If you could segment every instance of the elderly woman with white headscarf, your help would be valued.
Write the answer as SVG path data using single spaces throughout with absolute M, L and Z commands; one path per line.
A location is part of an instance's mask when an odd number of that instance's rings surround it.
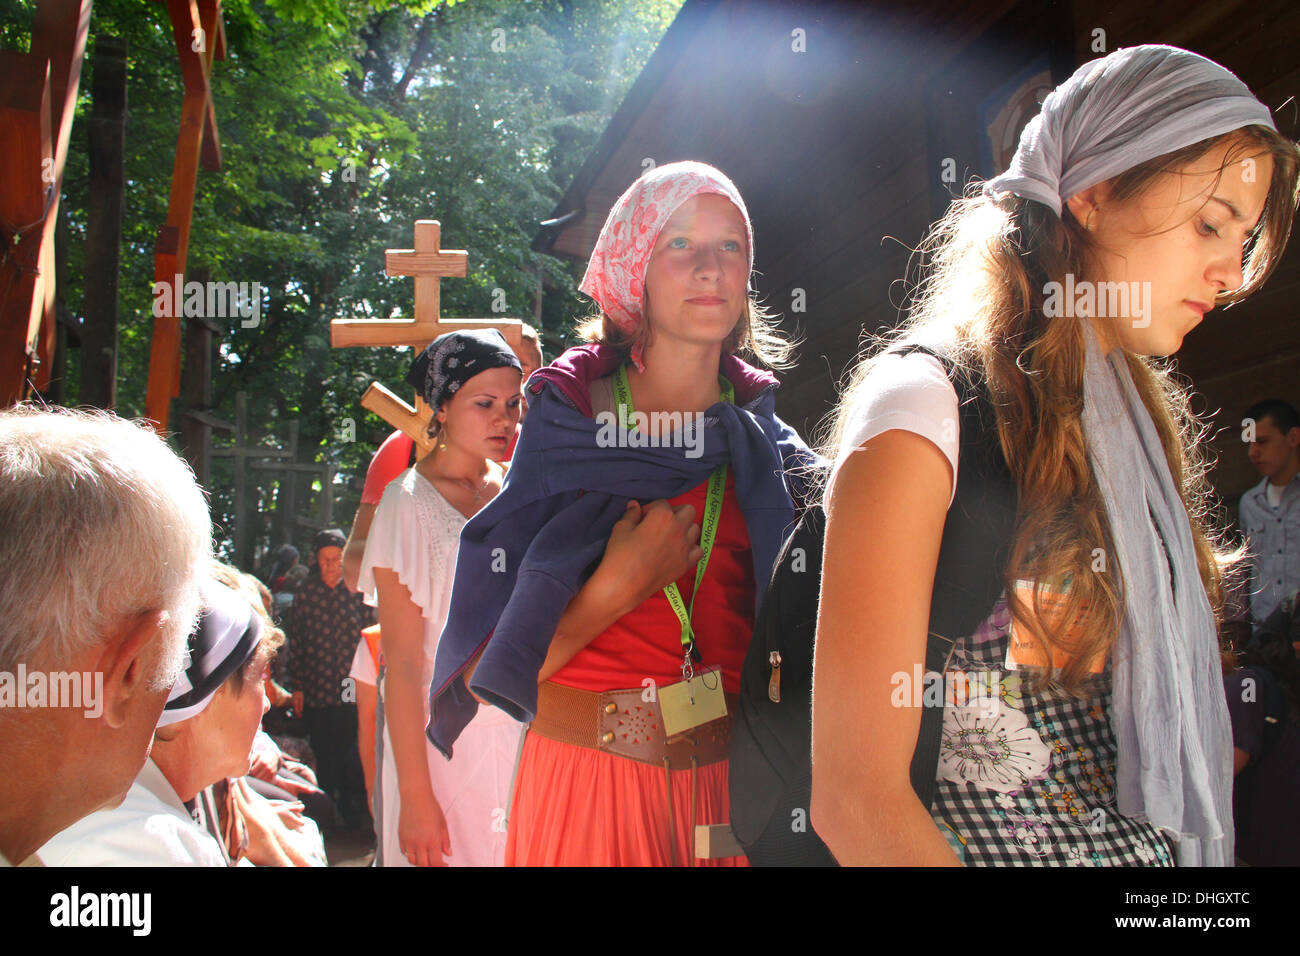
M 1163 363 L 1211 310 L 1257 292 L 1281 257 L 1296 204 L 1297 148 L 1278 134 L 1268 111 L 1230 71 L 1200 56 L 1168 46 L 1139 46 L 1087 63 L 1052 93 L 1026 129 L 1009 171 L 954 204 L 926 241 L 931 265 L 902 330 L 861 364 L 837 412 L 815 664 L 812 823 L 839 862 L 897 864 L 1232 865 L 1232 745 L 1215 641 L 1221 575 L 1195 418 Z M 928 636 L 949 642 L 941 721 L 928 720 L 920 688 L 896 695 L 925 658 Z
M 248 773 L 253 741 L 269 704 L 262 686 L 270 658 L 284 638 L 278 631 L 268 629 L 245 597 L 211 578 L 203 583 L 203 607 L 199 623 L 188 640 L 188 661 L 171 692 L 157 728 L 151 754 L 121 805 L 91 814 L 51 839 L 40 851 L 41 860 L 51 866 L 228 866 L 232 862 L 225 845 L 212 834 L 217 825 L 206 818 L 215 807 L 199 801 L 202 792 L 212 784 Z M 199 826 L 196 812 L 210 827 Z

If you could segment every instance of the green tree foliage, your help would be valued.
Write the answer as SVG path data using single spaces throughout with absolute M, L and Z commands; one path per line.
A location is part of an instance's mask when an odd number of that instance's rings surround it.
M 543 331 L 549 358 L 583 307 L 575 291 L 575 268 L 528 249 L 539 222 L 549 214 L 677 11 L 681 0 L 381 0 L 228 0 L 223 6 L 228 58 L 214 64 L 211 78 L 223 158 L 221 174 L 199 173 L 187 271 L 206 270 L 213 281 L 259 282 L 264 290 L 260 326 L 244 330 L 237 318 L 225 320 L 214 370 L 215 415 L 233 421 L 235 392 L 247 392 L 251 438 L 273 445 L 286 441 L 288 421 L 299 421 L 298 459 L 337 465 L 335 524 L 350 522 L 369 457 L 390 428 L 358 405 L 363 390 L 375 378 L 404 396 L 410 350 L 329 348 L 330 319 L 413 314 L 413 281 L 383 274 L 383 249 L 410 246 L 415 219 L 440 219 L 446 247 L 470 250 L 470 276 L 441 283 L 443 316 L 488 316 L 503 298 L 507 315 L 531 319 L 540 282 L 546 285 Z M 128 43 L 128 108 L 120 299 L 119 414 L 143 414 L 150 344 L 154 241 L 166 214 L 183 88 L 165 5 L 147 0 L 100 0 L 95 5 L 63 195 L 68 280 L 58 295 L 75 314 L 96 290 L 82 288 L 87 180 L 85 127 L 96 36 L 121 36 Z M 260 490 L 251 538 L 263 547 L 310 537 L 285 514 L 272 525 L 277 478 L 264 472 L 248 486 Z M 0 46 L 26 49 L 34 3 L 0 2 Z M 210 482 L 214 520 L 222 533 L 233 524 L 231 464 L 218 459 Z M 300 514 L 315 507 L 305 486 L 297 494 Z M 349 419 L 355 423 L 355 442 L 341 440 Z M 67 396 L 77 395 L 73 355 Z

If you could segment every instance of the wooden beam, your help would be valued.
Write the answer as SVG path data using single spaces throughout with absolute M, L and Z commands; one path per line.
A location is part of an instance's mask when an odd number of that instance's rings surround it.
M 50 385 L 57 334 L 54 231 L 57 223 L 62 178 L 74 119 L 82 65 L 89 28 L 92 0 L 41 0 L 34 14 L 31 47 L 31 55 L 49 62 L 51 132 L 53 138 L 52 167 L 53 200 L 47 210 L 39 254 L 40 276 L 37 295 L 40 299 L 40 323 L 37 340 L 38 363 L 33 380 L 36 388 L 43 392 Z
M 115 408 L 119 312 L 120 258 L 124 196 L 124 141 L 127 98 L 126 40 L 101 34 L 97 37 L 92 78 L 92 110 L 88 125 L 88 159 L 87 222 L 85 244 L 83 311 L 85 321 L 80 352 L 81 374 L 80 404 L 109 409 Z
M 198 169 L 205 150 L 204 143 L 211 138 L 207 159 L 220 167 L 220 155 L 214 153 L 216 131 L 209 79 L 209 66 L 219 30 L 220 0 L 166 0 L 185 86 L 165 227 L 160 230 L 155 259 L 155 282 L 173 284 L 176 276 L 185 273 Z M 171 314 L 155 315 L 145 412 L 161 433 L 167 431 L 171 399 L 179 395 L 181 342 L 179 289 L 173 289 Z
M 200 56 L 203 61 L 204 93 L 206 106 L 201 156 L 202 167 L 209 172 L 219 172 L 222 167 L 219 135 L 214 103 L 210 84 L 211 64 L 218 50 L 222 51 L 221 59 L 225 58 L 224 25 L 220 10 L 220 0 L 203 0 L 200 5 L 200 18 L 207 42 L 206 49 Z
M 0 217 L 6 225 L 0 228 L 0 287 L 8 291 L 0 302 L 0 404 L 9 405 L 28 396 L 28 375 L 36 356 L 36 339 L 44 309 L 44 296 L 39 291 L 40 246 L 49 204 L 53 202 L 52 183 L 46 181 L 45 171 L 51 169 L 52 158 L 49 63 L 16 51 L 0 50 L 0 141 Z
M 55 137 L 53 158 L 55 183 L 60 182 L 67 154 L 78 93 L 81 70 L 91 17 L 92 0 L 39 0 L 33 20 L 31 56 L 49 61 L 51 128 Z
M 380 383 L 373 382 L 362 397 L 361 406 L 377 415 L 412 439 L 417 447 L 417 460 L 431 452 L 435 443 L 428 437 L 427 430 L 430 417 L 427 404 L 417 398 L 418 408 L 406 403 Z
M 0 183 L 0 213 L 9 227 L 0 230 L 0 286 L 6 290 L 0 314 L 0 400 L 6 404 L 27 397 L 30 384 L 41 390 L 49 385 L 57 336 L 54 237 L 63 168 L 66 159 L 90 17 L 91 0 L 41 0 L 34 13 L 30 54 L 5 51 L 0 56 Z
M 445 332 L 497 329 L 513 348 L 523 347 L 522 320 L 495 318 L 444 318 L 431 325 L 414 319 L 371 320 L 365 319 L 334 319 L 330 325 L 331 347 L 392 346 L 397 347 L 410 345 L 421 348 Z

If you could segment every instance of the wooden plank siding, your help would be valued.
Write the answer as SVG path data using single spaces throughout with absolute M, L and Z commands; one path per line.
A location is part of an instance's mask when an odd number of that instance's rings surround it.
M 1105 29 L 1107 50 L 1143 42 L 1170 42 L 1202 53 L 1233 69 L 1273 108 L 1300 91 L 1294 44 L 1300 33 L 1300 10 L 1284 0 L 1228 3 L 1189 11 L 1185 2 L 1159 2 L 1141 7 L 1083 0 L 1041 4 L 940 2 L 844 4 L 688 1 L 553 216 L 575 215 L 558 228 L 542 230 L 534 247 L 585 261 L 613 202 L 651 158 L 658 164 L 688 157 L 713 163 L 731 176 L 747 201 L 754 224 L 758 292 L 789 330 L 802 334 L 798 367 L 782 373 L 777 410 L 806 437 L 835 402 L 835 384 L 852 363 L 863 334 L 897 324 L 909 255 L 940 208 L 939 163 L 951 155 L 962 173 L 978 168 L 975 103 L 1046 51 L 1058 81 L 1089 58 L 1094 28 Z M 1300 324 L 1294 318 L 1300 275 L 1295 241 L 1282 267 L 1257 299 L 1221 315 L 1214 313 L 1187 341 L 1179 364 L 1203 393 L 1197 408 L 1223 408 L 1215 424 L 1230 425 L 1216 479 L 1223 494 L 1233 498 L 1256 480 L 1237 439 L 1241 409 L 1271 393 L 1300 404 L 1295 372 L 1300 365 Z M 791 53 L 792 29 L 805 29 L 806 53 Z M 806 312 L 790 311 L 796 288 L 804 291 Z M 1279 113 L 1279 125 L 1295 124 L 1295 103 Z

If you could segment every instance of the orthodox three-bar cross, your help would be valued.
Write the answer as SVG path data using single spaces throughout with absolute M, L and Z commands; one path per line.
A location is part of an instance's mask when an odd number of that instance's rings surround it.
M 331 321 L 331 346 L 336 347 L 412 346 L 419 351 L 445 332 L 496 328 L 513 348 L 522 346 L 522 320 L 507 318 L 469 318 L 441 319 L 440 314 L 440 282 L 442 278 L 466 277 L 468 267 L 468 253 L 463 250 L 443 250 L 440 246 L 440 223 L 435 220 L 420 220 L 415 223 L 413 249 L 387 249 L 385 255 L 385 271 L 388 276 L 413 276 L 415 283 L 415 318 L 373 319 L 340 319 Z M 421 458 L 433 447 L 426 433 L 431 411 L 417 394 L 411 406 L 378 382 L 373 382 L 360 401 L 362 405 L 413 439 Z

